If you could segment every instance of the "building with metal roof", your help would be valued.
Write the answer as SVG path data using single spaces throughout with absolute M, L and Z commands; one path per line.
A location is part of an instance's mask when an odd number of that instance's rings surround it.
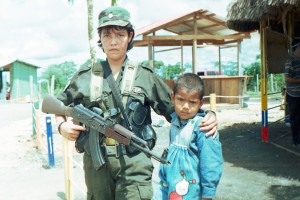
M 38 98 L 38 93 L 37 72 L 38 66 L 17 59 L 17 60 L 14 61 L 4 65 L 0 66 L 0 84 L 1 82 L 0 88 L 3 94 L 4 92 L 5 82 L 9 82 L 10 84 L 10 98 L 11 100 L 20 101 L 26 101 L 36 99 Z M 9 80 L 5 80 L 3 76 L 5 72 L 9 73 Z

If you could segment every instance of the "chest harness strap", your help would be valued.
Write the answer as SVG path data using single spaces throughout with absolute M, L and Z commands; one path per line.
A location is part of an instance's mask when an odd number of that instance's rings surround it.
M 131 62 L 133 61 L 128 60 L 125 67 L 124 74 L 122 81 L 121 88 L 121 92 L 123 99 L 122 97 L 122 102 L 124 106 L 125 107 L 126 107 L 127 101 L 130 93 L 133 87 L 133 85 L 135 78 L 138 66 L 137 63 Z
M 121 85 L 122 103 L 125 108 L 126 104 L 131 91 L 132 90 L 138 66 L 138 64 L 128 60 L 125 66 Z M 103 68 L 102 64 L 99 62 L 93 64 L 91 72 L 91 84 L 90 91 L 91 101 L 96 101 L 101 102 L 102 91 L 103 83 L 103 74 L 104 76 Z M 115 140 L 111 138 L 106 138 L 106 140 L 110 145 L 115 144 L 117 144 Z M 106 110 L 107 110 L 105 106 L 101 106 L 102 103 L 100 103 L 100 108 L 105 112 L 103 113 L 107 113 Z
M 130 93 L 133 87 L 133 85 L 135 78 L 138 66 L 138 64 L 128 60 L 125 66 L 124 73 L 121 85 L 122 102 L 125 107 L 127 102 Z M 102 95 L 103 79 L 103 70 L 102 66 L 100 62 L 98 62 L 93 64 L 91 72 L 90 94 L 90 100 L 93 101 L 98 101 L 100 100 Z
M 90 91 L 90 101 L 98 101 L 100 100 L 102 95 L 103 79 L 103 70 L 101 64 L 102 63 L 96 62 L 98 63 L 93 63 L 91 71 Z

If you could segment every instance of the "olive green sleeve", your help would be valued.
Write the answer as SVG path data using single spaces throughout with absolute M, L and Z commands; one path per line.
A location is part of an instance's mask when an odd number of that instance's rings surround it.
M 166 85 L 162 79 L 155 74 L 153 74 L 153 81 L 154 85 L 153 92 L 153 96 L 148 100 L 154 105 L 151 105 L 151 106 L 156 113 L 160 115 L 163 115 L 170 123 L 171 118 L 170 116 L 174 111 L 174 107 L 171 100 L 171 90 L 168 85 Z
M 84 67 L 86 68 L 82 68 L 78 71 L 77 71 L 63 91 L 59 94 L 57 96 L 58 99 L 68 106 L 73 104 L 75 105 L 79 104 L 83 104 L 85 107 L 88 102 L 89 104 L 89 96 L 90 76 L 90 67 Z
M 143 89 L 143 92 L 145 96 L 145 103 L 149 104 L 151 107 L 157 114 L 162 115 L 169 121 L 170 119 L 170 114 L 175 111 L 174 110 L 173 105 L 171 101 L 171 92 L 170 88 L 166 85 L 162 79 L 149 68 L 144 66 L 140 67 L 140 68 L 137 73 L 136 81 L 135 83 Z

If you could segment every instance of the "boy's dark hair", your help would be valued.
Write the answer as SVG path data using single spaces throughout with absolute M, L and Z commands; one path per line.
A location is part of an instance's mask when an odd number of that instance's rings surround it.
M 200 100 L 203 99 L 204 93 L 204 84 L 202 80 L 198 75 L 191 73 L 186 73 L 180 76 L 179 76 L 175 82 L 173 90 L 174 95 L 177 93 L 180 88 L 185 88 L 190 91 L 198 91 L 199 93 L 199 98 Z
M 132 38 L 127 47 L 127 51 L 130 51 L 128 50 L 132 49 L 133 45 L 133 40 L 135 33 L 134 28 L 133 30 L 133 25 L 130 23 L 129 22 L 126 26 L 122 27 L 123 26 L 118 26 L 114 25 L 102 27 L 98 28 L 98 32 L 100 39 L 98 41 L 98 45 L 103 51 L 103 48 L 101 40 L 101 34 L 103 29 L 114 30 L 118 30 L 125 29 L 127 32 L 129 36 L 130 32 L 133 32 L 133 34 Z

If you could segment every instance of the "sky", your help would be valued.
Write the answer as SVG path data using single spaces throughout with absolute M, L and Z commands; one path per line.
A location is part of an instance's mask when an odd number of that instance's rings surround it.
M 0 67 L 17 59 L 45 68 L 53 64 L 58 64 L 68 61 L 73 61 L 78 65 L 83 64 L 89 57 L 89 46 L 87 32 L 87 6 L 85 0 L 74 0 L 74 4 L 69 4 L 67 0 L 0 0 Z M 131 21 L 136 29 L 148 25 L 157 21 L 170 18 L 187 12 L 191 12 L 200 9 L 205 9 L 218 15 L 225 18 L 227 13 L 227 7 L 232 0 L 155 0 L 149 1 L 145 0 L 118 0 L 118 5 L 127 9 L 131 14 Z M 252 39 L 247 39 L 242 42 L 242 50 L 240 56 L 241 65 L 253 62 L 256 56 L 259 52 L 258 46 L 259 40 L 258 34 L 253 34 Z M 204 69 L 211 62 L 218 59 L 218 51 L 216 47 L 200 48 L 198 54 L 199 65 L 202 65 Z M 94 21 L 95 43 L 98 38 L 96 29 L 98 13 L 110 4 L 110 0 L 93 0 L 94 4 Z M 163 60 L 165 64 L 174 64 L 180 61 L 180 50 L 169 53 L 162 53 L 156 56 L 156 60 Z M 138 58 L 138 61 L 147 60 L 148 48 L 134 47 L 128 54 L 130 58 Z M 236 48 L 231 48 L 222 52 L 222 61 L 236 61 Z M 191 62 L 191 57 L 189 51 L 184 51 L 187 56 L 184 56 L 184 63 Z M 105 56 L 101 50 L 97 48 L 97 57 L 102 58 Z

